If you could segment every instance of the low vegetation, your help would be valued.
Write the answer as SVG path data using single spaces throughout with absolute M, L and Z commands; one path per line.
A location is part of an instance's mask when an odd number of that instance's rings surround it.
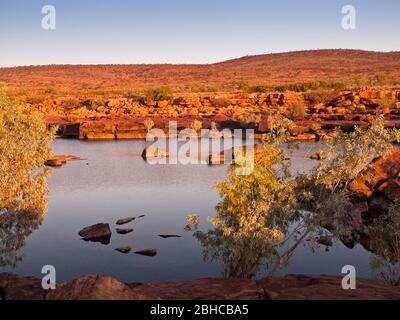
M 387 109 L 391 109 L 395 108 L 396 102 L 393 98 L 388 96 L 384 96 L 378 100 L 378 104 L 381 109 L 383 110 Z
M 288 110 L 287 110 L 289 118 L 293 120 L 300 120 L 304 119 L 307 114 L 307 108 L 306 104 L 302 101 L 298 101 L 300 102 L 296 102 L 288 106 Z
M 173 91 L 168 87 L 160 87 L 156 88 L 150 89 L 146 91 L 144 97 L 145 101 L 163 101 L 161 100 L 169 101 L 173 99 Z
M 189 92 L 206 93 L 244 91 L 264 92 L 305 91 L 323 88 L 340 89 L 344 86 L 349 87 L 372 86 L 391 86 L 399 84 L 400 74 L 400 52 L 381 53 L 353 50 L 315 50 L 307 51 L 253 56 L 207 65 L 127 65 L 81 66 L 51 66 L 8 68 L 0 68 L 0 80 L 7 83 L 13 98 L 22 100 L 36 93 L 47 98 L 52 97 L 78 96 L 85 100 L 91 96 L 101 95 L 109 97 L 135 94 L 168 84 L 174 93 Z M 48 89 L 48 84 L 42 79 L 52 79 L 52 87 Z M 299 72 L 299 66 L 308 66 Z

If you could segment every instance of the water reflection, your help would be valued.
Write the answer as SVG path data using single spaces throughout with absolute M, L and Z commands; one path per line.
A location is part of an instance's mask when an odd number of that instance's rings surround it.
M 215 227 L 205 232 L 197 230 L 193 234 L 202 247 L 203 253 L 203 257 L 205 261 L 215 261 L 219 263 L 222 276 L 226 278 L 253 278 L 260 275 L 264 277 L 270 266 L 275 263 L 277 257 L 282 248 L 278 248 L 276 242 L 270 240 L 263 240 L 251 235 L 239 237 L 225 233 L 222 229 Z M 390 212 L 378 218 L 374 225 L 370 226 L 366 232 L 360 239 L 360 244 L 366 249 L 374 254 L 370 259 L 370 269 L 375 272 L 377 277 L 387 283 L 393 285 L 400 285 L 400 213 L 398 210 L 400 206 L 395 206 Z M 316 244 L 311 241 L 307 241 L 303 245 L 308 247 L 308 250 L 313 251 Z M 197 228 L 189 226 L 186 231 L 191 231 Z
M 385 213 L 376 219 L 374 223 L 370 226 L 361 241 L 365 247 L 372 251 L 377 256 L 371 257 L 370 265 L 373 270 L 375 270 L 379 278 L 393 285 L 400 285 L 400 203 L 397 203 L 390 208 L 387 213 Z
M 8 267 L 15 268 L 19 262 L 21 262 L 23 257 L 17 252 L 26 245 L 26 240 L 33 232 L 39 228 L 45 217 L 47 210 L 47 176 L 49 171 L 37 173 L 25 180 L 25 183 L 21 185 L 22 195 L 15 196 L 9 195 L 7 198 L 3 192 L 0 214 L 0 267 Z

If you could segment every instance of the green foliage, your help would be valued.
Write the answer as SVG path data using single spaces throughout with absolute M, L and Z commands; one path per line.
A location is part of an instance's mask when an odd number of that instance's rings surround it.
M 342 90 L 347 86 L 344 83 L 327 80 L 318 80 L 314 81 L 296 83 L 280 84 L 262 85 L 258 85 L 250 88 L 249 91 L 257 93 L 276 92 L 283 92 L 287 91 L 296 92 L 306 92 L 311 90 L 326 89 Z
M 309 172 L 292 177 L 291 172 L 291 165 L 280 146 L 288 140 L 288 132 L 294 124 L 290 121 L 277 116 L 271 120 L 270 131 L 265 138 L 263 150 L 254 156 L 254 171 L 245 176 L 238 176 L 235 169 L 241 164 L 234 164 L 229 170 L 227 180 L 216 185 L 222 199 L 216 207 L 216 215 L 211 220 L 214 228 L 205 232 L 198 230 L 193 234 L 200 242 L 203 247 L 204 258 L 211 260 L 217 259 L 221 261 L 223 274 L 227 277 L 252 277 L 263 266 L 269 266 L 271 275 L 287 263 L 296 248 L 307 240 L 310 245 L 315 245 L 315 234 L 324 234 L 328 227 L 334 237 L 344 240 L 351 235 L 352 227 L 349 217 L 350 203 L 347 194 L 347 184 L 369 166 L 374 158 L 388 154 L 393 148 L 392 141 L 400 141 L 400 131 L 385 129 L 383 116 L 371 120 L 369 128 L 357 128 L 354 133 L 346 134 L 338 131 L 335 139 L 330 142 L 330 157 Z M 194 228 L 198 228 L 198 217 Z M 400 230 L 396 225 L 394 230 Z
M 160 87 L 152 89 L 147 90 L 145 93 L 144 97 L 145 101 L 160 101 L 164 100 L 169 101 L 173 99 L 173 92 L 171 88 L 163 86 L 165 87 Z
M 49 131 L 41 117 L 31 115 L 8 98 L 0 91 L 0 206 L 0 266 L 14 266 L 20 259 L 17 255 L 17 250 L 23 246 L 25 237 L 38 227 L 47 209 L 47 172 L 44 168 L 44 163 L 51 155 L 50 142 L 54 137 L 56 127 Z
M 329 189 L 334 190 L 342 190 L 346 189 L 349 182 L 357 177 L 364 169 L 368 168 L 371 163 L 375 158 L 387 155 L 393 150 L 393 142 L 400 142 L 400 130 L 392 129 L 386 129 L 385 124 L 385 120 L 383 116 L 369 119 L 370 123 L 368 128 L 356 127 L 355 131 L 351 133 L 344 133 L 338 129 L 334 138 L 328 142 L 331 157 L 322 163 L 312 171 L 313 178 L 323 184 Z
M 16 104 L 0 93 L 0 152 L 1 156 L 0 169 L 0 209 L 5 209 L 12 212 L 33 209 L 31 206 L 35 195 L 40 192 L 40 186 L 44 181 L 43 175 L 39 174 L 32 174 L 33 170 L 44 166 L 45 161 L 51 156 L 51 150 L 49 146 L 50 141 L 53 139 L 56 128 L 49 131 L 41 118 L 37 116 L 30 115 Z

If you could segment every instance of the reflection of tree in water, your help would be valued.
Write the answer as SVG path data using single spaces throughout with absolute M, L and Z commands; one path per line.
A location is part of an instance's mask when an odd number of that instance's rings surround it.
M 29 114 L 15 103 L 8 99 L 0 87 L 0 218 L 0 266 L 14 266 L 21 258 L 17 256 L 17 250 L 24 246 L 26 237 L 39 227 L 47 210 L 47 176 L 49 171 L 44 168 L 44 164 L 51 154 L 49 143 L 53 138 L 54 130 L 48 130 L 41 118 Z
M 253 278 L 264 266 L 266 267 L 270 259 L 274 254 L 274 249 L 270 242 L 250 237 L 238 237 L 224 234 L 221 230 L 216 229 L 203 233 L 197 230 L 194 235 L 203 247 L 203 251 L 204 259 L 208 261 L 216 260 L 220 262 L 222 275 L 227 278 L 231 277 L 246 278 Z
M 10 266 L 11 267 L 15 267 L 18 262 L 22 260 L 22 256 L 18 256 L 18 250 L 22 248 L 25 244 L 25 240 L 34 230 L 38 229 L 42 221 L 43 216 L 32 213 L 17 213 L 5 212 L 0 215 L 0 267 Z
M 370 263 L 372 269 L 376 271 L 378 276 L 386 282 L 395 285 L 400 285 L 400 205 L 399 203 L 392 206 L 387 213 L 379 217 L 370 228 L 368 234 L 368 242 L 367 246 L 377 255 L 372 257 Z
M 372 120 L 369 129 L 357 128 L 354 133 L 346 134 L 339 131 L 329 144 L 331 156 L 307 173 L 293 177 L 290 173 L 290 164 L 279 145 L 286 141 L 286 129 L 292 125 L 285 120 L 279 119 L 279 123 L 270 127 L 271 132 L 267 135 L 263 150 L 254 157 L 254 171 L 246 176 L 238 176 L 233 165 L 229 170 L 227 180 L 216 185 L 222 199 L 216 209 L 216 215 L 210 220 L 214 228 L 206 232 L 198 230 L 198 216 L 188 216 L 188 229 L 195 230 L 194 237 L 202 244 L 204 259 L 209 260 L 218 260 L 221 264 L 222 272 L 225 277 L 253 277 L 267 265 L 270 276 L 286 265 L 298 246 L 308 243 L 312 247 L 318 245 L 318 241 L 329 232 L 329 236 L 346 241 L 354 237 L 351 211 L 352 205 L 346 192 L 348 184 L 367 168 L 375 158 L 387 155 L 393 150 L 393 141 L 400 141 L 400 130 L 386 130 L 383 116 Z M 390 231 L 400 232 L 400 224 Z

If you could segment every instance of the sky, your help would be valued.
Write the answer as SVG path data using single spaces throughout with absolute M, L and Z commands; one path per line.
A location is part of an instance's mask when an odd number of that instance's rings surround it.
M 0 0 L 0 66 L 40 65 L 53 64 L 125 64 L 148 63 L 212 63 L 248 55 L 315 49 L 342 48 L 382 51 L 400 51 L 400 0 L 197 0 L 16 0 Z M 346 30 L 342 28 L 342 9 L 343 5 L 353 5 L 356 10 L 356 30 Z M 42 29 L 42 8 L 46 5 L 53 5 L 56 10 L 56 30 L 46 30 Z

